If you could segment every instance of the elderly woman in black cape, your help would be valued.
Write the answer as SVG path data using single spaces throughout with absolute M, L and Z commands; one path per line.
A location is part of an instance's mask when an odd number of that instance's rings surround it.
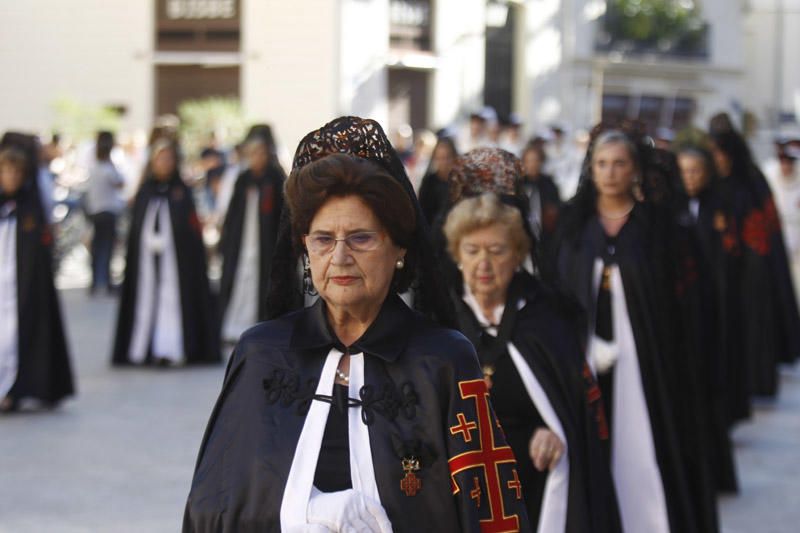
M 373 121 L 344 116 L 309 134 L 299 145 L 285 190 L 289 219 L 278 240 L 295 247 L 274 264 L 275 300 L 269 303 L 274 312 L 290 307 L 303 295 L 293 294 L 296 259 L 304 258 L 306 291 L 318 291 L 320 298 L 311 306 L 258 325 L 244 333 L 233 353 L 221 394 L 203 440 L 184 519 L 184 531 L 528 531 L 516 462 L 493 413 L 473 348 L 464 337 L 409 309 L 397 295 L 418 278 L 420 291 L 428 291 L 429 312 L 444 321 L 450 316 L 446 296 L 436 298 L 437 278 L 424 223 L 410 183 L 382 129 Z
M 595 129 L 585 161 L 581 187 L 563 214 L 548 272 L 580 301 L 588 315 L 587 357 L 601 387 L 609 425 L 609 459 L 624 531 L 672 532 L 715 531 L 718 527 L 711 475 L 708 465 L 707 408 L 699 401 L 698 378 L 705 354 L 699 352 L 697 339 L 696 262 L 689 232 L 675 226 L 667 203 L 678 179 L 674 156 L 653 148 L 634 123 L 622 131 L 602 124 Z
M 518 469 L 531 525 L 542 531 L 619 531 L 611 479 L 602 454 L 602 441 L 608 438 L 596 384 L 587 370 L 579 340 L 580 309 L 571 300 L 546 286 L 522 267 L 534 243 L 524 215 L 528 199 L 519 193 L 520 161 L 510 153 L 494 148 L 479 148 L 460 157 L 451 176 L 457 202 L 448 215 L 444 228 L 449 251 L 461 274 L 450 282 L 461 330 L 475 345 L 496 413 L 518 461 Z

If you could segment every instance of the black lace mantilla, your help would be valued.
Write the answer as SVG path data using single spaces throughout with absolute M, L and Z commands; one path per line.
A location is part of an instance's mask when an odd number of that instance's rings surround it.
M 361 416 L 363 423 L 368 426 L 373 424 L 376 413 L 391 421 L 395 420 L 401 413 L 408 421 L 414 418 L 419 399 L 412 383 L 406 381 L 399 388 L 391 383 L 386 383 L 380 387 L 365 384 L 359 391 L 359 399 L 348 398 L 347 407 L 362 407 Z M 296 403 L 296 414 L 306 416 L 313 400 L 321 401 L 333 404 L 335 400 L 332 396 L 315 394 L 319 379 L 309 379 L 302 383 L 297 373 L 283 369 L 275 369 L 270 377 L 262 380 L 268 404 L 278 404 L 283 407 L 289 407 Z
M 321 128 L 310 133 L 301 140 L 296 151 L 293 162 L 293 169 L 300 168 L 327 155 L 334 153 L 346 153 L 377 162 L 383 166 L 389 168 L 393 166 L 397 157 L 387 137 L 378 123 L 373 120 L 350 116 L 336 118 Z

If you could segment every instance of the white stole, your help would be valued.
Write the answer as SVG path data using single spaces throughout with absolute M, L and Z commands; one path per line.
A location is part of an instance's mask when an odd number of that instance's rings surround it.
M 129 357 L 132 362 L 140 364 L 144 362 L 151 342 L 153 355 L 177 363 L 183 361 L 184 353 L 182 311 L 180 296 L 179 275 L 168 201 L 161 198 L 155 198 L 149 202 L 144 216 L 140 240 L 139 274 L 134 315 L 134 321 L 129 349 Z M 159 254 L 159 283 L 155 284 L 155 254 Z M 156 214 L 159 218 L 160 226 L 158 233 L 155 231 Z
M 232 293 L 225 312 L 223 332 L 223 340 L 236 340 L 246 330 L 258 322 L 260 256 L 259 195 L 258 190 L 250 188 L 246 192 L 246 201 L 242 234 L 236 271 L 234 275 Z
M 563 532 L 566 527 L 569 487 L 569 467 L 568 444 L 565 433 L 558 417 L 544 390 L 523 356 L 512 343 L 508 342 L 507 347 L 511 358 L 530 398 L 549 430 L 556 434 L 563 443 L 565 451 L 554 469 L 548 473 L 542 500 L 537 531 L 541 533 Z M 490 334 L 497 336 L 497 328 L 490 325 L 484 316 L 474 296 L 465 284 L 463 298 L 481 325 L 488 328 Z M 501 305 L 494 309 L 494 319 L 499 323 L 505 307 Z M 531 460 L 530 456 L 517 458 L 517 462 Z M 518 304 L 519 309 L 525 304 L 523 299 Z
M 313 485 L 319 454 L 331 404 L 326 402 L 314 400 L 311 405 L 298 441 L 282 499 L 280 512 L 281 530 L 290 533 L 307 531 L 307 511 L 309 499 L 315 489 Z M 353 489 L 378 502 L 380 498 L 374 473 L 368 428 L 361 420 L 361 407 L 348 407 L 348 425 L 351 477 Z M 315 394 L 326 395 L 332 394 L 336 370 L 343 353 L 332 347 L 325 361 Z M 350 354 L 350 377 L 348 394 L 352 398 L 358 398 L 360 390 L 364 383 L 364 354 Z
M 658 464 L 647 403 L 642 383 L 639 361 L 627 306 L 622 278 L 618 266 L 612 264 L 610 274 L 613 333 L 618 356 L 613 370 L 614 398 L 604 400 L 613 404 L 611 467 L 618 500 L 623 529 L 631 532 L 646 531 L 650 533 L 669 533 L 670 529 L 664 489 Z M 598 258 L 595 262 L 593 282 L 596 302 L 597 281 L 603 268 L 603 261 Z M 596 350 L 594 334 L 590 334 L 590 343 L 588 349 L 590 363 L 594 369 L 592 353 Z
M 18 319 L 17 238 L 17 220 L 15 216 L 11 216 L 5 219 L 0 219 L 0 401 L 5 397 L 16 381 L 18 370 L 19 344 Z

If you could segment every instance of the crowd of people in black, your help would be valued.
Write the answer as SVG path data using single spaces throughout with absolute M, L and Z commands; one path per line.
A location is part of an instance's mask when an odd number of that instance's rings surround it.
M 778 202 L 744 139 L 726 115 L 717 115 L 706 130 L 659 148 L 640 123 L 598 124 L 590 134 L 574 196 L 565 199 L 557 181 L 545 173 L 549 141 L 538 136 L 522 146 L 472 139 L 461 153 L 457 136 L 441 132 L 418 188 L 410 181 L 404 160 L 375 121 L 344 116 L 308 134 L 297 148 L 289 175 L 283 171 L 270 126 L 254 126 L 238 148 L 241 157 L 225 194 L 218 194 L 226 170 L 222 153 L 209 149 L 202 193 L 223 204 L 198 214 L 197 193 L 181 178 L 182 153 L 173 131 L 155 131 L 148 148 L 148 163 L 132 203 L 122 285 L 114 288 L 109 268 L 121 205 L 114 199 L 123 182 L 110 159 L 113 136 L 101 132 L 85 204 L 94 228 L 92 290 L 119 290 L 120 301 L 111 361 L 116 367 L 222 363 L 223 345 L 235 344 L 201 449 L 185 513 L 184 531 L 585 531 L 718 532 L 716 495 L 739 490 L 730 430 L 750 416 L 752 399 L 778 395 L 779 368 L 800 356 L 800 320 L 793 277 L 793 243 L 784 236 Z M 75 392 L 51 260 L 53 233 L 37 184 L 38 146 L 34 137 L 8 132 L 0 145 L 0 410 L 14 412 L 32 398 L 51 407 Z M 204 225 L 219 213 L 220 239 L 211 252 L 204 241 Z M 208 259 L 213 252 L 223 260 L 219 282 L 209 282 Z M 780 162 L 794 165 L 797 144 L 781 143 Z

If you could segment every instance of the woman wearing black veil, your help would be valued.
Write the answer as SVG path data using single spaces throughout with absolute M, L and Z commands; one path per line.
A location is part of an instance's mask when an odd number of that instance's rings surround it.
M 742 324 L 745 355 L 752 394 L 762 396 L 776 396 L 778 388 L 778 363 L 793 362 L 800 354 L 800 318 L 780 223 L 773 197 L 765 178 L 754 162 L 745 139 L 729 125 L 711 129 L 711 150 L 718 174 L 720 191 L 731 201 L 733 218 L 740 236 L 742 259 L 740 285 L 742 292 L 743 311 Z
M 633 125 L 623 131 L 601 125 L 594 129 L 579 190 L 564 212 L 547 272 L 579 299 L 588 315 L 588 359 L 602 389 L 610 430 L 609 458 L 624 531 L 717 531 L 716 507 L 707 457 L 706 415 L 698 397 L 705 354 L 698 353 L 698 309 L 694 252 L 688 232 L 674 226 L 668 203 L 678 180 L 674 156 L 654 149 Z
M 700 146 L 687 145 L 678 149 L 677 156 L 681 174 L 682 187 L 674 199 L 675 216 L 678 224 L 689 229 L 695 238 L 698 263 L 699 317 L 703 321 L 700 331 L 701 352 L 707 354 L 709 380 L 701 390 L 705 404 L 711 406 L 710 416 L 713 453 L 710 458 L 718 490 L 725 492 L 737 492 L 737 482 L 732 445 L 728 433 L 733 423 L 749 416 L 750 400 L 747 371 L 744 358 L 741 322 L 742 306 L 739 282 L 741 268 L 741 247 L 731 206 L 726 196 L 721 193 L 712 158 L 709 152 Z
M 274 263 L 269 311 L 282 316 L 248 329 L 237 344 L 201 447 L 184 519 L 183 531 L 287 531 L 529 531 L 516 464 L 494 415 L 473 347 L 462 335 L 438 324 L 452 322 L 452 312 L 428 243 L 428 232 L 411 184 L 392 146 L 376 121 L 343 116 L 308 134 L 299 144 L 285 189 L 286 209 Z M 414 285 L 416 298 L 439 323 L 410 309 L 398 295 Z M 311 307 L 302 308 L 303 293 L 318 293 L 319 297 Z M 299 260 L 305 267 L 301 284 L 296 273 Z

